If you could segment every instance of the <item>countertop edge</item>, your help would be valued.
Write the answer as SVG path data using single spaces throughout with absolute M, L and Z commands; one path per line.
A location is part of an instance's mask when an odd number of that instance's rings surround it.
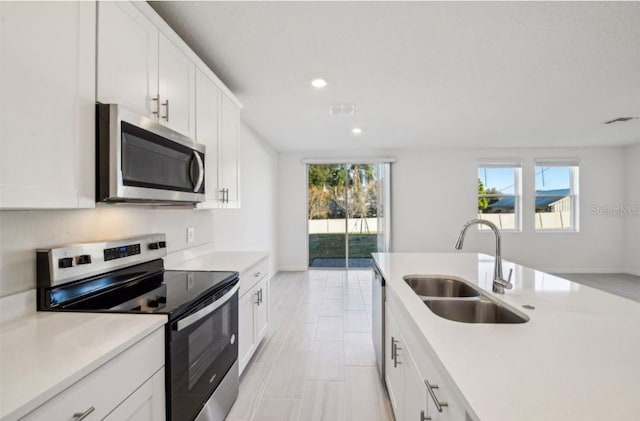
M 89 363 L 71 373 L 63 380 L 50 387 L 46 390 L 35 396 L 16 408 L 10 409 L 8 413 L 0 415 L 0 421 L 8 421 L 17 420 L 27 415 L 72 385 L 129 348 L 156 330 L 161 328 L 166 324 L 168 319 L 166 315 L 145 315 L 148 317 L 152 317 L 155 321 L 112 349 L 100 355 Z M 138 314 L 134 317 L 140 317 Z

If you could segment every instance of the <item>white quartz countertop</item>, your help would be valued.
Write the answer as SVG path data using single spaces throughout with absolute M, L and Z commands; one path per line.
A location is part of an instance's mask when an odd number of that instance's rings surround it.
M 54 312 L 33 312 L 28 315 L 0 325 L 0 420 L 4 421 L 15 420 L 25 415 L 160 327 L 167 323 L 166 315 L 142 315 Z
M 410 314 L 479 419 L 491 421 L 508 420 L 640 420 L 640 303 L 625 299 L 542 272 L 504 261 L 505 276 L 513 268 L 513 290 L 506 290 L 504 295 L 491 292 L 494 261 L 493 256 L 465 253 L 375 253 L 374 258 L 386 282 L 387 294 L 395 294 Z M 451 321 L 433 314 L 404 281 L 403 276 L 412 274 L 435 275 L 454 275 L 479 286 L 491 296 L 528 315 L 531 319 L 525 324 L 474 324 Z M 535 306 L 534 311 L 523 308 L 524 304 Z
M 220 271 L 232 271 L 243 272 L 260 261 L 268 257 L 268 253 L 261 251 L 209 251 L 204 254 L 200 254 L 195 257 L 186 256 L 186 260 L 175 262 L 174 259 L 165 259 L 165 268 L 171 270 L 197 270 Z

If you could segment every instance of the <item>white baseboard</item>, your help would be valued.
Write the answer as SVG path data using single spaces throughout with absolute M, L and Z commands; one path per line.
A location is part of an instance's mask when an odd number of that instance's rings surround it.
M 278 268 L 278 272 L 282 271 L 282 272 L 301 271 L 306 271 L 308 268 L 305 266 L 282 266 Z

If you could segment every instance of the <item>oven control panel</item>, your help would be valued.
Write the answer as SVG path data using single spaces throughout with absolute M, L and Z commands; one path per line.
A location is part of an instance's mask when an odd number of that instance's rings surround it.
M 124 267 L 157 259 L 166 256 L 166 234 L 150 234 L 141 236 L 111 241 L 76 244 L 49 249 L 37 250 L 37 278 L 39 287 L 51 287 Z
M 138 244 L 134 244 L 116 247 L 104 249 L 104 260 L 107 261 L 121 258 L 140 254 L 141 247 L 140 243 L 136 243 Z

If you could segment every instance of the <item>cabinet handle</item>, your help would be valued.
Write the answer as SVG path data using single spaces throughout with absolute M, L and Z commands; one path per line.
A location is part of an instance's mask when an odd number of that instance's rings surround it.
M 426 416 L 424 412 L 425 411 L 421 411 L 420 413 L 421 419 L 420 417 L 420 421 L 429 421 L 433 419 L 429 416 Z
M 255 292 L 256 300 L 255 304 L 259 306 L 260 304 L 260 291 L 257 291 Z
M 395 343 L 396 341 L 392 335 L 391 340 L 391 357 L 390 355 L 391 360 L 395 360 L 395 355 L 396 351 L 395 349 L 396 345 Z
M 263 301 L 263 289 L 261 288 L 259 292 L 260 294 L 260 302 L 262 305 Z
M 394 368 L 397 368 L 398 365 L 402 364 L 402 363 L 398 361 L 398 355 L 397 351 L 403 349 L 396 345 L 395 348 L 394 364 Z
M 160 98 L 158 94 L 157 96 L 151 99 L 152 102 L 153 100 L 156 104 L 156 108 L 155 111 L 152 111 L 152 114 L 159 116 L 160 112 Z
M 257 277 L 259 277 L 261 273 L 262 272 L 257 272 L 252 276 Z
M 162 105 L 166 107 L 166 112 L 165 116 L 161 117 L 165 119 L 168 124 L 169 120 L 169 100 L 167 99 Z
M 437 396 L 435 394 L 434 389 L 438 389 L 438 385 L 433 384 L 433 385 L 427 380 L 424 381 L 424 382 L 431 397 L 434 402 L 435 405 L 438 412 L 442 412 L 444 410 L 441 408 L 449 406 L 448 405 L 448 403 L 443 401 L 442 402 L 438 400 Z
M 83 412 L 78 412 L 73 414 L 73 421 L 79 421 L 83 420 L 96 409 L 92 406 Z
M 198 166 L 198 177 L 195 183 L 194 184 L 194 189 L 193 191 L 197 193 L 200 189 L 202 186 L 203 181 L 204 183 L 204 164 L 200 155 L 197 151 L 193 151 L 193 157 Z
M 223 203 L 228 203 L 228 189 L 224 189 L 220 190 L 221 196 L 222 194 L 221 201 Z

